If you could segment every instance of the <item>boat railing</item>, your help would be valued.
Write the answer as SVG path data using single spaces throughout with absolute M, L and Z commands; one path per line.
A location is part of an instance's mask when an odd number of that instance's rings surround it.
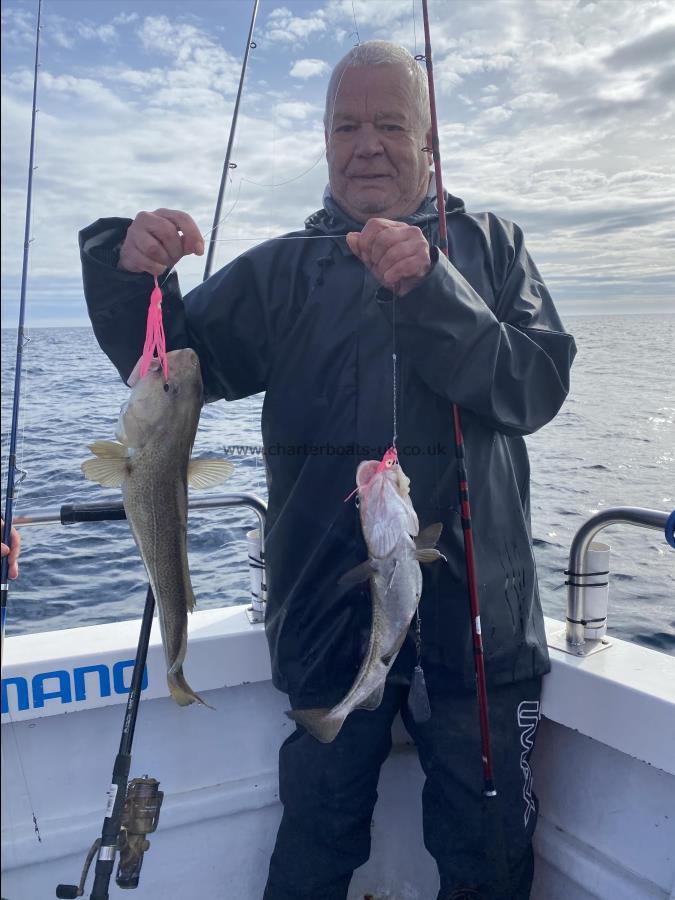
M 583 657 L 607 648 L 611 642 L 605 637 L 609 578 L 609 546 L 594 541 L 606 527 L 617 524 L 629 524 L 644 528 L 664 531 L 668 543 L 675 547 L 673 532 L 675 525 L 675 511 L 670 513 L 657 510 L 634 507 L 613 507 L 592 516 L 577 530 L 571 544 L 566 574 L 567 596 L 566 628 L 549 638 L 549 646 Z M 604 602 L 597 603 L 598 596 L 603 596 Z M 600 635 L 596 640 L 588 633 Z
M 265 614 L 266 590 L 264 540 L 264 532 L 267 509 L 265 501 L 256 494 L 243 492 L 220 494 L 199 498 L 190 498 L 188 506 L 190 511 L 243 507 L 251 509 L 257 517 L 259 528 L 248 534 L 248 561 L 251 578 L 251 605 L 246 609 L 251 624 L 262 622 Z M 66 503 L 57 508 L 29 510 L 23 515 L 14 517 L 14 525 L 20 527 L 60 524 L 65 525 L 122 520 L 127 518 L 122 501 L 100 501 L 91 503 Z

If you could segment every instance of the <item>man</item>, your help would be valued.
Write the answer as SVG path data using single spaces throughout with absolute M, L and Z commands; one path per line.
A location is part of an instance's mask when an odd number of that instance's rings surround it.
M 207 399 L 235 399 L 266 390 L 262 427 L 268 468 L 269 502 L 266 542 L 269 594 L 266 623 L 275 686 L 289 694 L 293 709 L 331 707 L 346 694 L 358 670 L 371 628 L 367 587 L 341 588 L 337 579 L 367 556 L 354 504 L 345 504 L 360 459 L 377 457 L 391 443 L 393 411 L 392 335 L 396 337 L 398 450 L 421 526 L 442 521 L 440 548 L 449 562 L 426 567 L 421 612 L 422 657 L 431 703 L 431 719 L 415 723 L 405 704 L 416 653 L 410 635 L 392 669 L 380 707 L 352 712 L 334 743 L 321 744 L 300 727 L 280 748 L 280 794 L 284 809 L 264 900 L 345 899 L 353 870 L 367 860 L 379 769 L 389 751 L 391 723 L 399 709 L 416 744 L 427 779 L 423 794 L 425 842 L 438 864 L 442 898 L 529 897 L 536 805 L 520 743 L 521 731 L 537 717 L 541 677 L 549 667 L 529 531 L 529 469 L 523 437 L 553 418 L 566 396 L 574 343 L 563 327 L 517 227 L 490 214 L 468 215 L 459 199 L 446 197 L 450 261 L 438 255 L 438 211 L 429 173 L 429 120 L 426 78 L 409 53 L 387 42 L 369 42 L 353 49 L 337 66 L 329 84 L 325 120 L 330 185 L 321 210 L 310 217 L 295 241 L 270 241 L 243 254 L 181 301 L 175 274 L 164 280 L 164 324 L 169 349 L 191 345 L 200 355 Z M 101 345 L 126 380 L 142 351 L 151 273 L 160 275 L 186 253 L 204 251 L 200 233 L 187 213 L 161 209 L 129 220 L 101 219 L 81 233 L 84 282 L 91 319 Z M 504 887 L 481 817 L 481 760 L 451 412 L 453 400 L 461 406 L 473 505 L 474 528 L 501 832 L 507 836 L 508 885 Z

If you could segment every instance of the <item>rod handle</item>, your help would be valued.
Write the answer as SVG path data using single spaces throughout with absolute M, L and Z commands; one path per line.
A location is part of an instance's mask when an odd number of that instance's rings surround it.
M 76 504 L 71 503 L 62 505 L 60 509 L 60 516 L 61 524 L 67 525 L 84 522 L 93 522 L 123 520 L 127 518 L 122 501 L 108 503 Z
M 77 885 L 69 885 L 59 884 L 56 889 L 56 897 L 60 900 L 74 900 L 82 894 Z
M 95 875 L 93 887 L 90 896 L 90 900 L 109 900 L 109 890 L 110 882 L 114 866 L 114 860 L 107 860 L 103 861 L 99 859 L 96 865 Z

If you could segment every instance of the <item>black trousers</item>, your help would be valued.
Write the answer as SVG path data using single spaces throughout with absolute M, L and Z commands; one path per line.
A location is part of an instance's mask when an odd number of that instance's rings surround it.
M 482 797 L 482 765 L 476 696 L 453 694 L 430 686 L 431 719 L 423 724 L 414 723 L 407 709 L 407 685 L 388 682 L 381 706 L 375 711 L 357 710 L 349 716 L 333 744 L 321 744 L 300 727 L 281 746 L 279 761 L 280 796 L 284 809 L 271 862 L 264 900 L 345 900 L 353 871 L 368 860 L 370 852 L 370 830 L 380 768 L 391 748 L 391 725 L 398 711 L 417 748 L 426 779 L 423 794 L 424 843 L 438 865 L 441 889 L 437 900 L 473 898 L 484 900 L 528 900 L 533 876 L 532 838 L 537 818 L 537 800 L 533 792 L 529 759 L 539 718 L 540 678 L 491 689 L 489 696 L 490 724 L 497 799 Z

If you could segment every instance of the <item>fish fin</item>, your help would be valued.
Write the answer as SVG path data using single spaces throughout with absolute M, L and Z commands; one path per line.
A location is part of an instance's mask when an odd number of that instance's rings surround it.
M 436 548 L 426 548 L 424 549 L 417 549 L 415 555 L 416 559 L 422 563 L 431 563 L 441 559 L 447 559 Z
M 142 360 L 142 355 L 138 360 L 128 378 L 126 383 L 131 389 L 137 384 L 140 379 L 140 372 Z
M 286 713 L 288 717 L 304 728 L 315 738 L 323 743 L 329 743 L 334 740 L 343 725 L 344 719 L 340 718 L 330 719 L 329 715 L 332 710 L 325 708 L 291 710 Z
M 107 458 L 96 457 L 85 460 L 81 465 L 81 468 L 86 478 L 107 487 L 115 487 L 120 486 L 129 473 L 128 458 Z
M 97 457 L 104 459 L 117 459 L 128 458 L 128 447 L 117 441 L 103 440 L 99 440 L 88 445 L 88 449 Z
M 351 587 L 368 580 L 375 570 L 375 567 L 370 559 L 369 559 L 344 573 L 338 580 L 339 585 Z
M 443 527 L 442 523 L 438 522 L 427 527 L 414 538 L 415 543 L 417 550 L 433 549 L 436 545 L 440 537 Z
M 373 710 L 378 708 L 382 701 L 385 688 L 385 681 L 382 681 L 363 702 L 359 704 L 358 708 L 361 708 L 369 710 Z
M 189 462 L 188 467 L 188 483 L 191 487 L 200 489 L 212 487 L 221 483 L 231 476 L 234 470 L 234 466 L 229 460 L 221 459 L 207 459 L 194 459 Z
M 398 560 L 394 560 L 394 564 L 389 582 L 386 589 L 386 595 L 390 590 L 397 572 L 398 564 Z
M 213 710 L 213 708 L 191 689 L 186 680 L 183 673 L 182 666 L 174 673 L 169 672 L 167 676 L 167 682 L 172 697 L 177 704 L 181 706 L 186 706 L 196 702 Z
M 186 607 L 189 612 L 193 612 L 196 605 L 196 601 L 193 590 L 189 587 L 186 591 Z
M 357 487 L 361 488 L 367 485 L 369 482 L 377 472 L 379 465 L 379 461 L 375 460 L 369 460 L 363 461 L 358 465 L 356 476 Z

